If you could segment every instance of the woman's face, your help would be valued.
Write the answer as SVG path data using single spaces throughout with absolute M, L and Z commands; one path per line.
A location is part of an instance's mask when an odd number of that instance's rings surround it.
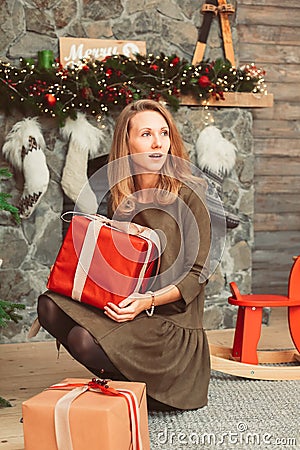
M 129 137 L 129 141 L 128 141 L 130 153 L 136 170 L 139 169 L 143 172 L 158 172 L 162 167 L 166 159 L 170 146 L 169 127 L 164 117 L 159 112 L 153 111 L 144 111 L 138 113 L 130 120 Z

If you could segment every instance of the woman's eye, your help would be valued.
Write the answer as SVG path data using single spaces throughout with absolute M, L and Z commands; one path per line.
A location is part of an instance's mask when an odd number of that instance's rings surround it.
M 162 131 L 162 133 L 163 136 L 168 136 L 169 134 L 170 133 L 166 130 Z
M 150 136 L 150 132 L 145 132 L 141 135 L 144 136 Z

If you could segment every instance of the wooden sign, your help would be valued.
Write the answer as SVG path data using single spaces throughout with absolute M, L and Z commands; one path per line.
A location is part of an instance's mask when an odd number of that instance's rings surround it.
M 63 66 L 74 63 L 76 64 L 85 58 L 93 58 L 97 60 L 102 60 L 106 57 L 116 54 L 122 54 L 133 59 L 136 53 L 146 55 L 146 45 L 145 41 L 127 41 L 111 40 L 91 39 L 83 38 L 63 37 L 59 39 L 60 49 L 60 61 Z

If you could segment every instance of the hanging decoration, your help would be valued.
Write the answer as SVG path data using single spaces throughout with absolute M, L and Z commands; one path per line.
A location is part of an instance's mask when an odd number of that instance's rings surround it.
M 29 218 L 45 193 L 47 189 L 49 181 L 49 171 L 46 162 L 44 151 L 46 147 L 44 139 L 37 118 L 27 118 L 16 123 L 6 137 L 2 150 L 3 155 L 12 165 L 16 169 L 24 173 L 24 183 L 23 192 L 18 207 L 20 217 L 24 219 Z
M 95 127 L 88 122 L 84 114 L 78 113 L 76 120 L 68 118 L 65 124 L 61 129 L 61 134 L 65 140 L 68 140 L 69 144 L 61 181 L 61 185 L 64 192 L 76 205 L 82 212 L 91 213 L 97 213 L 98 204 L 96 196 L 90 186 L 87 175 L 88 159 L 96 157 L 99 152 L 99 148 L 105 140 L 104 131 Z
M 209 33 L 213 19 L 218 15 L 220 19 L 221 34 L 222 34 L 225 57 L 231 62 L 233 66 L 235 65 L 234 50 L 233 49 L 231 31 L 228 16 L 229 14 L 233 14 L 235 11 L 234 7 L 226 2 L 226 0 L 208 0 L 202 5 L 201 10 L 203 17 L 201 25 L 198 31 L 198 38 L 192 61 L 192 64 L 195 65 L 203 60 Z
M 196 149 L 197 165 L 201 168 L 208 179 L 208 191 L 207 195 L 208 207 L 212 214 L 218 215 L 218 202 L 220 198 L 222 201 L 223 191 L 222 185 L 225 175 L 229 173 L 235 166 L 237 149 L 232 143 L 223 137 L 221 132 L 215 125 L 208 125 L 199 134 L 196 144 Z M 224 205 L 224 210 L 227 228 L 236 228 L 240 221 L 237 215 L 228 210 L 228 208 Z
M 204 128 L 199 134 L 196 144 L 197 163 L 202 170 L 209 170 L 217 174 L 222 175 L 228 174 L 233 168 L 235 164 L 237 148 L 232 143 L 223 137 L 221 131 L 215 126 L 211 125 Z
M 52 51 L 50 50 L 43 50 L 38 52 L 38 68 L 41 69 L 51 69 L 54 63 L 54 55 Z
M 21 59 L 20 67 L 14 67 L 9 63 L 0 61 L 0 92 L 1 100 L 0 109 L 8 114 L 18 110 L 25 115 L 36 116 L 45 116 L 55 118 L 62 124 L 69 117 L 75 119 L 78 111 L 93 116 L 100 120 L 102 116 L 121 108 L 134 100 L 148 98 L 166 102 L 175 110 L 179 107 L 181 95 L 191 95 L 199 101 L 207 100 L 212 97 L 221 100 L 225 98 L 227 92 L 242 92 L 267 93 L 264 78 L 265 72 L 252 64 L 237 69 L 227 60 L 203 61 L 195 66 L 175 55 L 167 56 L 162 53 L 157 56 L 150 54 L 146 56 L 136 55 L 136 59 L 131 59 L 123 55 L 114 55 L 101 60 L 83 60 L 81 64 L 66 67 L 62 67 L 59 62 L 51 63 L 51 55 L 42 53 L 37 64 L 32 60 Z

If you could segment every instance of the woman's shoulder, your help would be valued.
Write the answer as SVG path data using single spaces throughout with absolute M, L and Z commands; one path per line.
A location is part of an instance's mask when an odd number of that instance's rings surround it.
M 197 200 L 202 203 L 205 203 L 206 193 L 206 185 L 204 181 L 200 179 L 198 183 L 197 180 L 188 181 L 184 183 L 182 183 L 182 185 L 179 191 L 179 197 L 187 204 L 193 201 Z

